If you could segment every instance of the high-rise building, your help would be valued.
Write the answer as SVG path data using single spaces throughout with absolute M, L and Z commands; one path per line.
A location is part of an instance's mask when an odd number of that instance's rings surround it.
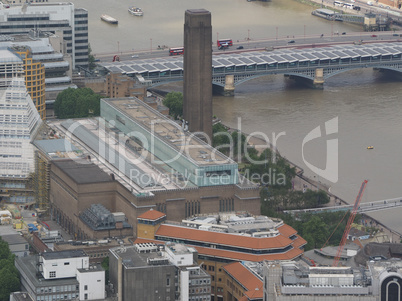
M 22 77 L 24 74 L 24 66 L 23 61 L 20 56 L 12 52 L 7 49 L 0 49 L 0 88 L 8 87 L 12 81 L 16 77 Z
M 33 30 L 26 34 L 4 35 L 0 35 L 0 48 L 7 49 L 17 55 L 23 62 L 26 87 L 42 119 L 46 119 L 46 110 L 50 104 L 53 104 L 58 94 L 69 87 L 74 88 L 78 87 L 72 83 L 71 58 L 69 54 L 63 53 L 65 42 L 62 38 L 49 32 L 44 32 Z
M 0 7 L 0 34 L 18 34 L 27 33 L 32 29 L 36 29 L 61 34 L 66 42 L 66 52 L 72 55 L 73 63 L 73 68 L 80 67 L 88 67 L 88 12 L 83 8 L 75 9 L 73 3 L 65 3 L 26 3 L 20 6 L 13 6 L 6 8 L 3 6 Z
M 202 132 L 212 139 L 212 84 L 211 80 L 212 76 L 212 37 L 211 14 L 209 11 L 202 9 L 190 9 L 185 12 L 184 37 L 184 78 L 183 89 L 184 95 L 183 112 L 184 118 L 188 124 L 189 131 L 194 132 Z
M 14 78 L 9 87 L 0 89 L 0 189 L 8 191 L 8 196 L 3 196 L 3 200 L 11 202 L 24 203 L 34 200 L 32 189 L 29 188 L 29 180 L 30 174 L 34 172 L 34 148 L 30 141 L 36 134 L 41 123 L 40 117 L 25 86 L 24 79 L 22 78 Z
M 39 61 L 33 60 L 32 53 L 31 49 L 27 46 L 14 46 L 10 49 L 16 53 L 20 56 L 24 63 L 25 82 L 27 90 L 30 95 L 33 102 L 42 120 L 46 119 L 45 94 L 45 68 L 43 64 Z

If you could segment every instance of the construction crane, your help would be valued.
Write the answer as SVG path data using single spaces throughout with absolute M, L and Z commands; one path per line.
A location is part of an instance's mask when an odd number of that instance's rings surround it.
M 366 185 L 368 181 L 364 180 L 360 188 L 360 190 L 355 201 L 353 208 L 351 212 L 344 232 L 334 260 L 332 266 L 335 267 L 338 265 L 341 255 L 342 252 L 346 243 L 347 238 L 351 228 L 351 226 L 353 222 L 360 204 Z

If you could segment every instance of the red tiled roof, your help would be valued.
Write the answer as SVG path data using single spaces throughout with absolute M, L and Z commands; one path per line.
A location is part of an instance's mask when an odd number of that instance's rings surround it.
M 152 210 L 149 210 L 139 216 L 138 215 L 138 219 L 156 220 L 157 220 L 167 215 L 163 213 L 156 210 L 150 209 Z
M 305 245 L 308 242 L 300 236 L 299 235 L 295 235 L 297 236 L 297 239 L 294 240 L 292 245 L 294 246 L 292 247 L 299 248 L 301 246 Z
M 240 298 L 239 301 L 248 301 L 248 298 L 245 296 L 244 296 Z
M 290 226 L 286 224 L 283 225 L 277 228 L 279 232 L 283 235 L 287 237 L 289 237 L 293 235 L 297 234 L 297 231 Z
M 273 249 L 286 247 L 292 244 L 292 241 L 287 236 L 281 235 L 273 237 L 260 237 L 262 238 L 245 236 L 228 233 L 224 233 L 202 230 L 181 226 L 162 224 L 157 231 L 155 235 L 159 236 L 183 239 L 190 241 L 197 241 L 229 246 L 240 247 L 250 249 Z
M 244 265 L 239 262 L 234 262 L 223 267 L 225 271 L 229 274 L 247 290 L 245 294 L 249 299 L 258 298 L 263 298 L 263 282 L 257 277 L 248 269 Z

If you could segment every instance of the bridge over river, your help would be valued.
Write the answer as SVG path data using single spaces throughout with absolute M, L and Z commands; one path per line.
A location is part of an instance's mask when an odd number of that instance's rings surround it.
M 389 199 L 377 201 L 361 203 L 357 211 L 359 213 L 364 213 L 384 210 L 391 209 L 402 208 L 402 197 L 399 198 Z M 289 213 L 293 215 L 297 214 L 306 213 L 335 212 L 338 211 L 352 211 L 354 205 L 338 205 L 340 206 L 327 207 L 315 208 L 295 210 L 289 210 L 284 213 Z
M 315 88 L 323 88 L 324 81 L 334 75 L 350 70 L 361 68 L 373 68 L 389 70 L 402 73 L 402 41 L 391 42 L 378 41 L 377 43 L 364 44 L 360 45 L 348 44 L 329 45 L 320 47 L 311 46 L 307 47 L 289 48 L 269 50 L 263 49 L 251 51 L 238 51 L 222 53 L 218 55 L 213 55 L 212 62 L 213 71 L 212 82 L 215 86 L 220 87 L 225 95 L 230 95 L 234 93 L 235 86 L 255 78 L 271 74 L 280 74 L 303 81 Z M 167 57 L 161 58 L 138 59 L 118 62 L 107 62 L 99 64 L 108 71 L 120 73 L 135 77 L 145 85 L 152 87 L 169 82 L 183 80 L 183 57 Z

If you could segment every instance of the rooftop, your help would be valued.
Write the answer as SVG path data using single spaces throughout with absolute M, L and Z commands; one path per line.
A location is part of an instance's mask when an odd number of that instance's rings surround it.
M 53 164 L 67 174 L 72 180 L 78 184 L 88 184 L 102 182 L 113 182 L 112 178 L 108 174 L 103 171 L 96 165 L 87 161 L 63 160 L 53 161 L 52 164 Z
M 106 103 L 112 106 L 122 114 L 136 121 L 136 123 L 166 143 L 171 147 L 175 149 L 185 156 L 199 165 L 211 165 L 236 164 L 233 160 L 227 157 L 212 147 L 190 133 L 185 131 L 175 122 L 169 119 L 150 107 L 140 100 L 136 98 L 116 98 L 112 99 L 103 99 Z
M 33 255 L 35 256 L 17 257 L 15 263 L 16 267 L 18 268 L 20 272 L 22 271 L 26 276 L 33 285 L 35 287 L 61 286 L 64 285 L 77 285 L 80 283 L 74 278 L 54 279 L 48 280 L 44 279 L 42 275 L 38 276 L 38 272 L 37 267 L 38 260 L 37 255 Z
M 41 256 L 46 260 L 63 259 L 72 258 L 87 257 L 88 255 L 82 250 L 64 250 L 66 251 L 47 252 L 45 252 L 41 253 Z
M 152 265 L 167 266 L 174 266 L 170 261 L 154 248 L 155 244 L 148 244 L 148 249 L 144 245 L 142 249 L 135 246 L 137 245 L 125 247 L 118 247 L 109 250 L 117 258 L 122 258 L 123 266 L 128 269 L 131 268 L 139 268 L 148 266 Z
M 23 244 L 27 244 L 28 242 L 19 234 L 9 234 L 11 235 L 6 235 L 0 236 L 2 240 L 3 240 L 9 244 L 10 245 Z
M 245 288 L 247 297 L 258 298 L 263 298 L 263 283 L 262 279 L 256 276 L 244 263 L 240 262 L 235 262 L 224 266 L 223 269 L 233 278 Z
M 162 218 L 166 216 L 166 214 L 158 211 L 156 210 L 151 209 L 149 210 L 137 217 L 139 219 L 153 220 L 154 221 Z

